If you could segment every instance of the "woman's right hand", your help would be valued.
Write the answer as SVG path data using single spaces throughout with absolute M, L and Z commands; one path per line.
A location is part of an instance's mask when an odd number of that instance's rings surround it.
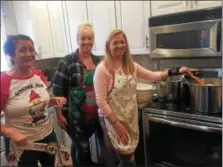
M 57 122 L 59 126 L 65 130 L 66 130 L 67 122 L 65 117 L 63 116 L 62 111 L 62 107 L 58 107 L 58 110 L 56 116 L 57 114 Z
M 27 136 L 15 130 L 14 130 L 10 133 L 9 137 L 16 145 L 21 146 L 25 146 L 28 142 Z
M 61 115 L 57 117 L 57 122 L 59 126 L 65 130 L 66 130 L 67 123 L 66 118 L 62 115 Z
M 117 136 L 118 143 L 122 142 L 123 144 L 127 144 L 128 142 L 128 140 L 127 131 L 125 127 L 122 123 L 118 121 L 118 122 L 115 123 L 114 126 Z

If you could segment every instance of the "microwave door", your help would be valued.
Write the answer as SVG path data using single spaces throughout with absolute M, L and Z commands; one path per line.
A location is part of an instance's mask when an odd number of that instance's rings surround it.
M 150 29 L 150 54 L 151 58 L 159 58 L 190 57 L 208 57 L 221 56 L 218 47 L 218 40 L 219 26 L 222 20 L 218 19 L 216 20 L 203 21 L 197 22 L 193 22 L 181 24 L 152 27 Z

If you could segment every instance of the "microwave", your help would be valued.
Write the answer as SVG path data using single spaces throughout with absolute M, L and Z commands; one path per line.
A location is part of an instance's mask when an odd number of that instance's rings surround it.
M 221 57 L 221 29 L 222 11 L 222 7 L 216 7 L 214 8 L 204 9 L 200 10 L 183 12 L 179 13 L 157 16 L 149 18 L 150 45 L 150 58 L 158 59 L 161 58 L 187 58 L 210 57 Z

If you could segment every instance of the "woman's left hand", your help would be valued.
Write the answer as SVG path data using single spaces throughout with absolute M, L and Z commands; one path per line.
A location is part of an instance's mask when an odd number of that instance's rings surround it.
M 179 71 L 181 73 L 187 74 L 190 75 L 191 73 L 190 69 L 184 66 L 180 68 Z
M 59 108 L 63 107 L 63 104 L 64 106 L 67 102 L 67 99 L 63 97 L 53 97 L 52 100 L 54 103 L 55 104 L 59 107 L 61 107 Z

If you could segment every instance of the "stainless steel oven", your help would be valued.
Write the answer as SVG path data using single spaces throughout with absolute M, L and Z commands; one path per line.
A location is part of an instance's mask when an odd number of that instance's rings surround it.
M 153 17 L 149 18 L 150 45 L 150 58 L 168 58 L 179 57 L 183 58 L 190 57 L 217 57 L 221 56 L 221 28 L 222 10 L 221 6 L 216 8 L 213 8 L 194 11 L 190 11 L 172 14 L 160 16 Z
M 198 115 L 192 111 L 180 110 L 176 108 L 168 109 L 162 109 L 156 106 L 157 107 L 148 107 L 143 110 L 144 147 L 145 161 L 145 167 L 180 167 L 184 166 L 221 167 L 222 165 L 222 119 L 221 115 L 206 116 L 208 115 Z

